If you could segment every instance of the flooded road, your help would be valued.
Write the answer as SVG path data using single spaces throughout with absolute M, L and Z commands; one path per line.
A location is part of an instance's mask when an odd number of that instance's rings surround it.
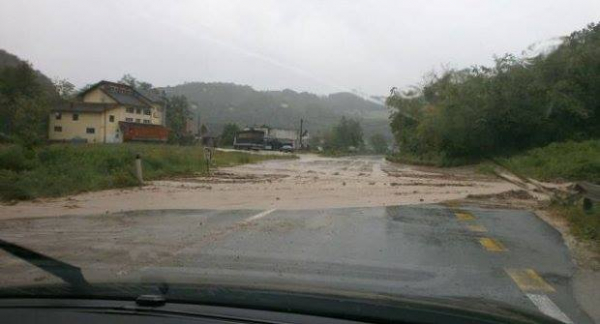
M 216 282 L 339 290 L 399 295 L 457 298 L 479 302 L 489 300 L 550 315 L 564 322 L 592 323 L 573 295 L 575 266 L 559 232 L 530 212 L 511 208 L 516 200 L 535 202 L 535 198 L 517 192 L 513 183 L 477 173 L 471 168 L 429 168 L 393 164 L 374 156 L 336 158 L 302 155 L 297 160 L 277 160 L 216 170 L 211 175 L 156 181 L 142 188 L 104 191 L 56 199 L 46 199 L 1 207 L 0 238 L 81 267 L 86 278 L 93 282 L 133 281 Z M 21 283 L 56 283 L 58 279 L 0 250 L 0 285 L 13 285 Z M 503 203 L 492 207 L 476 201 L 477 197 L 503 197 Z
M 358 156 L 338 158 L 330 158 L 301 153 L 299 160 L 271 160 L 260 163 L 218 169 L 209 176 L 189 177 L 152 182 L 141 188 L 102 191 L 55 199 L 40 199 L 33 202 L 22 202 L 12 206 L 3 206 L 1 218 L 10 218 L 67 215 L 86 215 L 119 212 L 131 210 L 168 209 L 305 209 L 351 207 L 367 207 L 440 202 L 466 198 L 472 196 L 493 195 L 519 189 L 513 184 L 495 177 L 479 174 L 472 167 L 452 168 L 435 168 L 410 166 L 390 163 L 378 156 Z
M 572 283 L 575 267 L 559 233 L 529 211 L 423 204 L 380 207 L 295 210 L 276 209 L 258 210 L 165 210 L 131 212 L 93 216 L 72 216 L 6 220 L 1 223 L 0 237 L 82 268 L 84 276 L 91 282 L 137 282 L 218 283 L 276 287 L 363 292 L 382 294 L 452 298 L 474 303 L 493 301 L 536 312 L 544 312 L 568 323 L 592 323 L 574 299 Z M 56 278 L 0 250 L 0 270 L 10 275 L 0 275 L 0 284 L 9 285 L 24 282 L 41 284 L 59 282 Z

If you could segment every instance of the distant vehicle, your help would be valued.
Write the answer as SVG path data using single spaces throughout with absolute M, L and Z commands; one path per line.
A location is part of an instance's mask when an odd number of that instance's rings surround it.
M 234 148 L 238 149 L 259 150 L 264 148 L 264 135 L 265 137 L 264 131 L 260 130 L 248 129 L 250 130 L 239 131 L 236 135 L 234 139 Z
M 280 151 L 285 152 L 293 152 L 294 150 L 292 146 L 290 145 L 283 145 L 282 147 L 281 145 Z

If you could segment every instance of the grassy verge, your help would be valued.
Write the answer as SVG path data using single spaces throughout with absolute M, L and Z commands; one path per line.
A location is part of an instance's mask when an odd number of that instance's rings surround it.
M 540 180 L 551 181 L 572 181 L 583 180 L 593 182 L 600 183 L 600 140 L 590 140 L 581 142 L 570 142 L 554 143 L 547 146 L 530 150 L 524 153 L 513 156 L 509 158 L 499 159 L 498 162 L 517 174 Z
M 595 206 L 592 210 L 587 212 L 580 206 L 576 204 L 570 205 L 555 203 L 550 206 L 550 212 L 568 220 L 570 229 L 573 234 L 574 235 L 581 240 L 593 242 L 596 248 L 600 250 L 600 206 Z
M 136 186 L 137 182 L 134 173 L 134 162 L 136 153 L 142 155 L 144 179 L 153 180 L 171 176 L 201 174 L 206 173 L 206 164 L 202 148 L 198 146 L 176 146 L 156 144 L 82 145 L 56 144 L 28 150 L 16 145 L 0 145 L 0 199 L 6 200 L 17 199 L 31 199 L 41 197 L 55 197 L 89 191 Z M 256 155 L 238 152 L 221 152 L 217 151 L 213 161 L 214 166 L 230 166 L 276 158 L 290 158 L 294 156 Z
M 533 149 L 511 157 L 497 160 L 498 162 L 519 176 L 530 177 L 538 180 L 559 182 L 564 181 L 586 181 L 600 183 L 600 140 L 589 140 L 580 142 L 568 142 L 554 143 L 544 147 Z M 588 212 L 584 211 L 580 203 L 554 202 L 550 207 L 550 212 L 567 220 L 571 231 L 578 239 L 592 242 L 596 247 L 600 247 L 600 206 L 596 205 L 593 209 Z

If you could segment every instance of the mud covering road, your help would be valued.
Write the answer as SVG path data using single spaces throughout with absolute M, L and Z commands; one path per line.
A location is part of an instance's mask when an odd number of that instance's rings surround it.
M 574 277 L 577 270 L 559 232 L 529 211 L 513 209 L 537 203 L 535 198 L 512 183 L 476 173 L 472 168 L 439 169 L 390 164 L 380 157 L 326 158 L 304 154 L 298 160 L 272 160 L 258 164 L 218 169 L 211 176 L 180 178 L 153 182 L 142 188 L 104 191 L 56 199 L 46 199 L 0 207 L 0 238 L 80 267 L 89 282 L 178 282 L 268 285 L 418 296 L 458 298 L 476 301 L 499 301 L 516 307 L 547 314 L 567 323 L 592 323 L 580 306 L 598 298 L 596 291 L 577 296 Z M 60 280 L 0 249 L 0 286 L 56 283 Z
M 290 289 L 336 290 L 410 296 L 440 297 L 458 299 L 474 304 L 490 301 L 501 302 L 517 308 L 547 314 L 567 323 L 591 323 L 589 317 L 582 311 L 573 295 L 572 279 L 575 268 L 559 233 L 530 212 L 515 210 L 447 207 L 442 205 L 408 205 L 401 206 L 299 210 L 190 210 L 144 211 L 92 216 L 49 217 L 5 220 L 1 222 L 0 237 L 7 240 L 80 267 L 89 282 L 158 282 L 196 284 L 202 283 L 278 287 Z M 0 286 L 28 283 L 44 284 L 58 282 L 56 278 L 0 250 Z
M 31 202 L 23 202 L 10 206 L 2 206 L 1 219 L 11 218 L 68 215 L 84 215 L 119 212 L 131 210 L 174 209 L 306 209 L 344 207 L 359 207 L 430 203 L 473 197 L 488 196 L 520 189 L 515 184 L 492 177 L 479 174 L 472 168 L 452 168 L 446 169 L 406 166 L 389 163 L 381 157 L 365 157 L 327 158 L 303 153 L 298 160 L 271 160 L 260 163 L 216 170 L 211 176 L 180 178 L 163 181 L 154 181 L 141 188 L 118 190 L 108 190 L 55 199 L 41 199 Z

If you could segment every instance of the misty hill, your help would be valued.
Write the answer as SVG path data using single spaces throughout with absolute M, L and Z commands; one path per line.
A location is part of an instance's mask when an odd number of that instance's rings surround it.
M 26 62 L 18 57 L 4 50 L 0 49 L 0 69 L 7 67 L 15 67 L 24 62 Z M 46 76 L 41 72 L 35 69 L 35 72 L 37 77 L 37 81 L 41 84 L 42 88 L 50 92 L 51 93 L 55 92 L 55 89 L 51 79 Z
M 298 92 L 287 89 L 280 91 L 258 91 L 249 86 L 226 83 L 210 83 L 194 82 L 161 89 L 169 95 L 184 95 L 195 105 L 202 123 L 206 123 L 210 130 L 216 133 L 220 132 L 224 124 L 233 122 L 243 126 L 253 126 L 268 125 L 272 127 L 291 128 L 298 128 L 302 117 L 305 121 L 305 126 L 313 135 L 327 130 L 343 116 L 353 117 L 359 119 L 367 137 L 378 132 L 391 138 L 389 127 L 387 109 L 382 105 L 366 100 L 351 93 L 336 93 L 325 96 L 320 96 L 305 92 Z

